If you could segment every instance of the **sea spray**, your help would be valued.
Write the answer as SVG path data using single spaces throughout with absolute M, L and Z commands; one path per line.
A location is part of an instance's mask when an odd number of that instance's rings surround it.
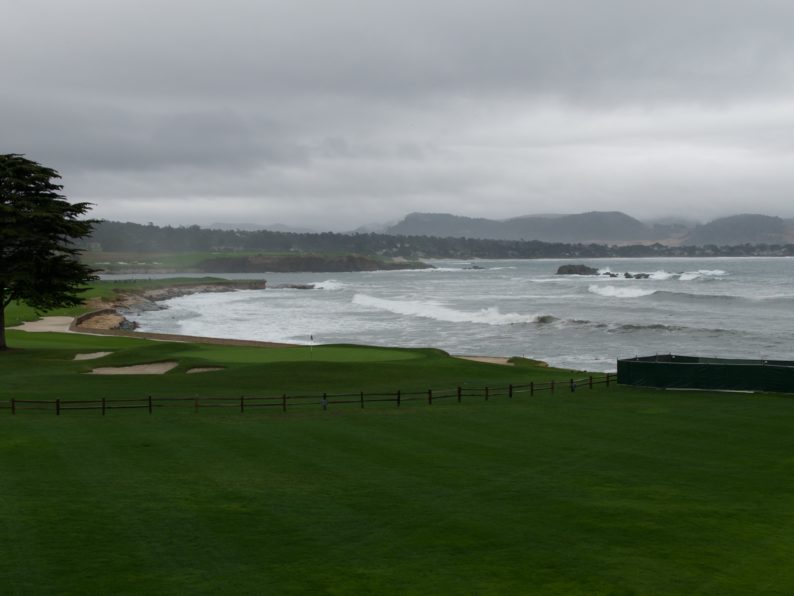
M 343 283 L 336 280 L 331 279 L 312 284 L 314 287 L 314 289 L 319 289 L 332 291 L 339 290 L 343 289 L 347 285 Z

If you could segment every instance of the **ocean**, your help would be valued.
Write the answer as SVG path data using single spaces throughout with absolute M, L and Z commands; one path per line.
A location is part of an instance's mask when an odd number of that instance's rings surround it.
M 430 261 L 437 269 L 326 274 L 231 274 L 219 276 L 236 279 L 267 279 L 269 285 L 315 283 L 314 290 L 286 289 L 250 290 L 216 294 L 197 294 L 168 300 L 166 310 L 145 312 L 127 317 L 137 321 L 142 331 L 308 344 L 345 343 L 392 346 L 437 347 L 455 354 L 531 357 L 553 365 L 590 371 L 614 371 L 617 358 L 668 353 L 724 357 L 794 359 L 794 260 L 789 258 L 738 258 L 682 259 L 609 259 L 575 260 L 618 276 L 555 276 L 557 268 L 571 260 L 520 260 Z M 624 273 L 650 273 L 649 279 L 626 279 Z M 156 275 L 119 276 L 106 277 L 160 277 Z

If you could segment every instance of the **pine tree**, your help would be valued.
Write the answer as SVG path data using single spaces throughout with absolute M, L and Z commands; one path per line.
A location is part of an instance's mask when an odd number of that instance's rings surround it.
M 7 349 L 5 334 L 5 310 L 11 302 L 24 302 L 38 311 L 81 304 L 78 295 L 86 283 L 97 279 L 92 269 L 80 263 L 77 258 L 79 251 L 74 244 L 74 240 L 89 236 L 96 221 L 82 217 L 90 210 L 90 203 L 69 203 L 60 193 L 63 186 L 55 182 L 61 178 L 57 171 L 43 166 L 18 154 L 0 154 L 0 350 Z

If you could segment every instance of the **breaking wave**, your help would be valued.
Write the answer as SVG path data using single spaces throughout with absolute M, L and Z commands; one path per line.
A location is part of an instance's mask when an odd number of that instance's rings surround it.
M 556 318 L 549 315 L 527 315 L 515 313 L 501 313 L 497 307 L 491 307 L 475 311 L 462 311 L 454 309 L 432 302 L 405 300 L 394 300 L 379 298 L 364 294 L 355 294 L 352 302 L 358 305 L 383 310 L 396 314 L 426 318 L 445 322 L 460 323 L 472 323 L 492 325 L 503 325 L 541 323 L 553 322 Z
M 701 269 L 701 270 L 681 272 L 671 272 L 664 270 L 657 270 L 648 274 L 648 279 L 660 281 L 672 280 L 676 279 L 680 281 L 709 280 L 720 278 L 729 275 L 726 271 L 719 269 Z M 622 272 L 613 272 L 610 267 L 606 267 L 598 269 L 598 275 L 605 276 L 612 273 L 611 279 L 632 279 L 630 278 L 625 278 Z M 628 273 L 634 275 L 645 272 L 630 271 Z
M 712 270 L 700 270 L 681 273 L 678 280 L 685 281 L 691 281 L 703 278 L 709 278 L 722 277 L 727 275 L 726 271 L 718 269 Z
M 335 280 L 325 280 L 325 281 L 314 283 L 313 285 L 315 289 L 332 290 L 340 290 L 347 285 L 343 283 Z
M 624 299 L 652 297 L 656 300 L 679 302 L 714 302 L 718 303 L 737 302 L 748 302 L 789 303 L 794 297 L 785 296 L 767 297 L 755 297 L 726 294 L 713 294 L 646 289 L 632 286 L 626 287 L 590 285 L 588 289 L 589 292 L 603 297 Z
M 609 286 L 590 285 L 587 290 L 591 293 L 605 297 L 624 298 L 637 298 L 651 295 L 657 292 L 653 290 L 631 287 L 623 287 Z

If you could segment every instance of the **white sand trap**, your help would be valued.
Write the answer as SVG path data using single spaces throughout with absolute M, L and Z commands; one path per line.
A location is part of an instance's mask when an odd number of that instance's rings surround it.
M 178 362 L 163 362 L 122 367 L 107 367 L 95 368 L 88 374 L 113 375 L 131 375 L 154 374 L 163 374 L 178 366 Z
M 224 367 L 198 367 L 196 368 L 192 368 L 185 372 L 188 374 L 203 373 L 208 372 L 224 370 Z
M 513 363 L 509 362 L 509 358 L 503 357 L 479 356 L 469 356 L 457 355 L 456 358 L 479 362 L 509 366 L 513 366 Z
M 37 321 L 26 322 L 12 329 L 30 332 L 70 332 L 69 327 L 73 321 L 73 317 L 65 316 L 51 316 L 44 317 Z
M 74 356 L 74 360 L 91 360 L 101 358 L 108 355 L 112 354 L 112 352 L 97 352 L 91 353 L 77 354 Z

